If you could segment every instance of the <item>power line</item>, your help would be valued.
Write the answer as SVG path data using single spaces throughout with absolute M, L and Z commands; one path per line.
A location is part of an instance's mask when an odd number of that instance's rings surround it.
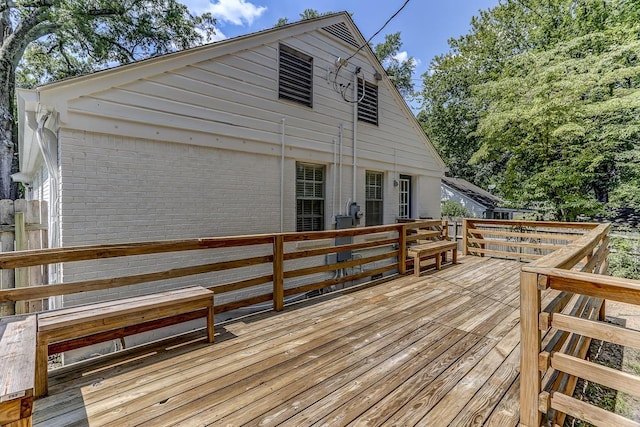
M 402 6 L 383 24 L 381 28 L 377 31 L 367 40 L 365 44 L 361 45 L 352 55 L 347 58 L 346 57 L 346 61 L 350 60 L 352 58 L 362 49 L 370 43 L 372 39 L 376 36 L 395 18 L 405 7 L 409 2 L 411 0 L 406 0 Z

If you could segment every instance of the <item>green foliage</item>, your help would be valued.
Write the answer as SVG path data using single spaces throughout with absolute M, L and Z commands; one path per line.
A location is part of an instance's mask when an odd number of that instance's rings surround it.
M 407 99 L 414 97 L 414 87 L 412 82 L 412 78 L 416 63 L 413 57 L 409 57 L 400 61 L 398 57 L 402 47 L 401 35 L 399 31 L 395 33 L 385 35 L 385 41 L 377 44 L 373 48 L 374 53 L 384 67 L 387 74 L 401 94 Z
M 640 280 L 640 240 L 636 238 L 612 237 L 610 245 L 611 252 L 608 258 L 609 262 L 609 274 L 618 277 Z
M 13 53 L 22 59 L 17 70 L 17 80 L 21 86 L 31 86 L 99 69 L 163 54 L 197 45 L 209 40 L 214 31 L 214 20 L 209 13 L 198 16 L 191 15 L 186 6 L 175 0 L 53 0 L 45 2 L 37 2 L 38 6 L 21 6 L 22 2 L 10 7 L 11 16 L 15 17 L 15 31 L 19 30 L 20 25 L 32 25 L 31 30 L 21 34 L 24 53 L 18 50 Z M 10 48 L 6 38 L 3 42 L 3 48 Z
M 445 200 L 441 202 L 441 215 L 444 219 L 445 217 L 454 218 L 463 218 L 472 216 L 471 212 L 465 207 L 460 204 L 450 200 Z
M 507 1 L 473 19 L 471 34 L 450 41 L 452 52 L 435 58 L 431 65 L 432 71 L 424 76 L 424 109 L 419 119 L 452 172 L 482 185 L 492 180 L 500 194 L 508 199 L 533 206 L 548 206 L 558 220 L 574 220 L 578 214 L 596 214 L 613 196 L 617 204 L 630 199 L 628 183 L 639 181 L 639 157 L 634 150 L 640 138 L 640 26 L 627 15 L 638 16 L 639 0 L 590 1 L 554 0 L 532 0 L 527 2 Z

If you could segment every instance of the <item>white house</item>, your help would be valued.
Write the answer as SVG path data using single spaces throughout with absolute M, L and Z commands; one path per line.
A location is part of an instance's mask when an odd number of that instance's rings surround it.
M 461 178 L 442 177 L 441 190 L 441 197 L 442 201 L 449 200 L 455 202 L 468 209 L 472 217 L 491 219 L 518 219 L 529 210 L 523 209 L 514 209 L 502 207 L 504 200 L 497 196 Z
M 47 200 L 50 206 L 52 247 L 90 244 L 334 228 L 336 214 L 348 214 L 355 202 L 365 214 L 358 226 L 392 223 L 398 218 L 440 217 L 440 180 L 445 166 L 347 12 L 304 21 L 42 86 L 34 90 L 18 90 L 20 173 L 13 177 L 28 185 L 28 198 Z M 110 272 L 129 268 L 113 259 L 97 267 L 68 265 L 53 273 L 52 280 L 66 282 L 108 276 Z M 96 296 L 76 296 L 69 303 L 89 301 Z

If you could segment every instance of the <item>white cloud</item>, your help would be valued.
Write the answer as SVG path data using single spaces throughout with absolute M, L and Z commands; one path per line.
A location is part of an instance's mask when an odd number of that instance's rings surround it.
M 258 6 L 246 0 L 217 0 L 213 1 L 205 0 L 187 0 L 183 2 L 192 11 L 199 14 L 209 12 L 214 17 L 221 22 L 228 22 L 235 25 L 252 25 L 255 19 L 259 17 L 267 10 L 267 6 Z
M 393 58 L 399 62 L 401 63 L 409 59 L 409 56 L 406 50 L 401 52 L 398 52 Z M 413 62 L 414 65 L 417 66 L 421 64 L 420 60 L 416 58 L 412 58 Z
M 408 57 L 408 53 L 405 51 L 401 51 L 403 52 L 398 52 L 394 57 L 398 62 L 402 62 L 406 61 Z

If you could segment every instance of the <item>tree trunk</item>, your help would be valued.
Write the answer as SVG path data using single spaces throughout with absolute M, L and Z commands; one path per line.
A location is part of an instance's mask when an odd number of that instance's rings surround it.
M 0 74 L 0 78 L 5 79 L 0 96 L 0 200 L 7 199 L 15 200 L 17 196 L 17 184 L 13 182 L 10 175 L 15 171 L 16 162 L 15 162 L 14 123 L 14 117 L 13 113 L 15 82 L 12 68 Z

